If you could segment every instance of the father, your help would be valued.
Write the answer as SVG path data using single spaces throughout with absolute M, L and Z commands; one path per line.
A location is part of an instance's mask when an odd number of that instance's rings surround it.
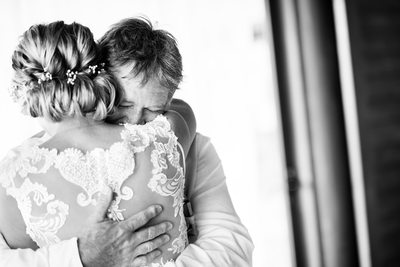
M 130 123 L 142 123 L 169 109 L 184 117 L 189 127 L 195 127 L 195 119 L 189 106 L 181 100 L 171 99 L 182 78 L 182 60 L 174 38 L 171 34 L 161 30 L 155 30 L 146 19 L 127 19 L 113 26 L 100 41 L 107 62 L 125 92 L 120 110 Z M 209 138 L 197 133 L 190 150 L 187 154 L 186 189 L 189 202 L 188 209 L 193 209 L 192 221 L 197 228 L 198 234 L 193 241 L 176 260 L 175 266 L 251 266 L 252 243 L 247 231 L 235 212 L 226 185 L 225 176 L 218 156 Z M 153 206 L 120 223 L 111 223 L 103 218 L 109 200 L 105 198 L 96 218 L 90 228 L 83 231 L 81 236 L 34 252 L 28 249 L 10 250 L 0 237 L 0 266 L 7 266 L 139 266 L 145 265 L 157 255 L 157 249 L 161 244 L 159 236 L 167 231 L 160 224 L 152 227 L 142 226 L 159 213 Z

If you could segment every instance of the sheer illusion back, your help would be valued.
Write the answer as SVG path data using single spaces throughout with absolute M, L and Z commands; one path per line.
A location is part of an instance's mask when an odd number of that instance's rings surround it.
M 133 125 L 127 124 L 120 130 L 120 138 L 105 148 L 96 148 L 86 151 L 76 147 L 70 147 L 62 149 L 43 147 L 43 139 L 33 138 L 10 152 L 0 165 L 0 230 L 12 248 L 35 248 L 53 244 L 77 235 L 82 227 L 88 224 L 88 221 L 95 210 L 98 200 L 106 186 L 111 187 L 114 195 L 108 214 L 111 219 L 122 220 L 151 204 L 160 203 L 164 206 L 164 211 L 158 220 L 166 219 L 173 222 L 174 226 L 170 233 L 171 241 L 163 246 L 163 258 L 167 260 L 176 258 L 187 244 L 186 226 L 183 214 L 184 175 L 176 136 L 171 130 L 168 120 L 163 116 L 158 116 L 155 120 L 143 125 Z

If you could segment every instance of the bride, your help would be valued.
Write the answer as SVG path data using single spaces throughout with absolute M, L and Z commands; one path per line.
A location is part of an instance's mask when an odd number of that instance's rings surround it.
M 0 163 L 0 231 L 11 248 L 37 248 L 57 243 L 75 236 L 87 225 L 102 195 L 110 188 L 113 192 L 113 200 L 106 215 L 110 220 L 121 221 L 153 203 L 163 205 L 163 213 L 152 221 L 153 224 L 165 220 L 172 222 L 171 228 L 161 249 L 162 253 L 154 263 L 159 265 L 176 258 L 187 244 L 186 226 L 183 214 L 184 172 L 183 149 L 178 142 L 188 144 L 186 136 L 175 136 L 174 132 L 184 123 L 180 117 L 168 112 L 143 125 L 114 125 L 103 122 L 107 115 L 112 114 L 120 99 L 119 90 L 99 58 L 97 46 L 89 29 L 77 23 L 67 24 L 60 21 L 48 24 L 34 25 L 24 33 L 12 59 L 15 72 L 13 94 L 22 106 L 24 112 L 37 119 L 50 137 L 46 138 L 32 138 L 10 152 Z

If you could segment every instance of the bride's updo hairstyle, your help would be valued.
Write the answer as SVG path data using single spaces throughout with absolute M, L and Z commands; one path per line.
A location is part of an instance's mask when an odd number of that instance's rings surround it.
M 105 67 L 101 60 L 97 46 L 90 29 L 77 23 L 65 24 L 62 20 L 48 24 L 41 24 L 30 27 L 22 36 L 20 42 L 12 56 L 12 65 L 15 72 L 13 81 L 12 94 L 16 100 L 22 104 L 25 112 L 33 117 L 46 117 L 57 122 L 67 117 L 92 115 L 94 120 L 102 120 L 114 111 L 114 107 L 117 103 L 119 96 L 116 85 L 110 74 L 105 71 Z

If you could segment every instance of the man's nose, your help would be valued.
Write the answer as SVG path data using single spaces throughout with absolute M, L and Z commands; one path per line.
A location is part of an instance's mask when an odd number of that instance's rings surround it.
M 130 123 L 133 124 L 143 124 L 144 122 L 142 109 L 134 109 L 130 111 L 130 115 L 129 113 L 128 116 L 130 119 Z

